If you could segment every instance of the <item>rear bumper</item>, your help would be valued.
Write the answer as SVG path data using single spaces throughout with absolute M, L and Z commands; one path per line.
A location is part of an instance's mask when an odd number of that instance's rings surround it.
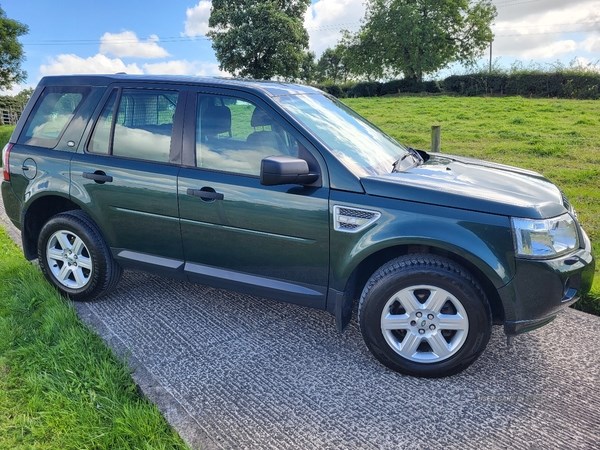
M 589 291 L 594 277 L 595 263 L 589 239 L 583 232 L 584 248 L 563 257 L 551 260 L 536 260 L 516 259 L 516 274 L 512 281 L 498 291 L 502 300 L 505 314 L 504 328 L 506 335 L 515 335 L 538 328 L 552 321 L 560 311 L 572 304 Z
M 0 185 L 0 189 L 4 208 L 6 214 L 13 224 L 19 229 L 21 229 L 20 218 L 21 205 L 12 188 L 9 182 L 2 181 Z

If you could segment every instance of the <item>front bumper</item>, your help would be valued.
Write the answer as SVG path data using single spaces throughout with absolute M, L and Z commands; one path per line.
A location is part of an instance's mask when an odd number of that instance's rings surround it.
M 558 312 L 572 304 L 590 290 L 594 276 L 595 264 L 590 241 L 586 234 L 582 231 L 584 247 L 573 253 L 559 258 L 548 260 L 539 260 L 517 259 L 515 276 L 512 281 L 498 291 L 504 307 L 504 330 L 507 335 L 514 335 L 533 330 L 547 324 L 555 318 Z

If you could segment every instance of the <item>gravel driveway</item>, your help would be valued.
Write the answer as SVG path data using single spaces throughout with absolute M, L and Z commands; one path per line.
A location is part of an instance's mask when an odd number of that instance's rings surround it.
M 468 370 L 452 378 L 429 380 L 402 376 L 381 366 L 370 354 L 363 343 L 355 319 L 343 334 L 336 333 L 333 318 L 326 313 L 135 272 L 127 272 L 116 291 L 98 301 L 75 305 L 81 317 L 135 368 L 133 375 L 145 394 L 155 401 L 170 422 L 193 448 L 258 449 L 411 449 L 430 448 L 461 449 L 600 448 L 600 318 L 569 309 L 554 322 L 537 331 L 518 337 L 509 350 L 500 327 L 495 329 L 486 351 Z M 0 201 L 0 220 L 8 228 L 3 212 Z

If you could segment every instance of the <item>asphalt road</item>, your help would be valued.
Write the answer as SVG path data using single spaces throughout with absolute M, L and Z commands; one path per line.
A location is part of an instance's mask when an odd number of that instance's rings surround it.
M 486 351 L 468 370 L 456 376 L 437 381 L 401 376 L 383 367 L 370 354 L 363 343 L 355 319 L 343 334 L 337 334 L 332 317 L 322 312 L 135 272 L 127 272 L 116 291 L 99 301 L 75 305 L 82 319 L 101 335 L 133 368 L 133 377 L 148 397 L 155 401 L 167 419 L 193 448 L 214 449 L 493 449 L 600 448 L 600 318 L 569 309 L 550 325 L 516 339 L 513 347 L 508 349 L 501 328 L 496 328 Z M 0 224 L 10 227 L 2 217 L 3 209 L 0 201 Z

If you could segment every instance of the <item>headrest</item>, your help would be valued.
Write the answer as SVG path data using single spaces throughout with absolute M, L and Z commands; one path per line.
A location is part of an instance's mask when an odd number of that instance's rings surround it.
M 226 106 L 209 106 L 202 114 L 201 125 L 203 134 L 208 135 L 217 135 L 222 133 L 231 131 L 231 110 Z
M 271 125 L 273 124 L 273 120 L 262 108 L 256 107 L 253 112 L 251 119 L 251 127 L 259 127 Z

